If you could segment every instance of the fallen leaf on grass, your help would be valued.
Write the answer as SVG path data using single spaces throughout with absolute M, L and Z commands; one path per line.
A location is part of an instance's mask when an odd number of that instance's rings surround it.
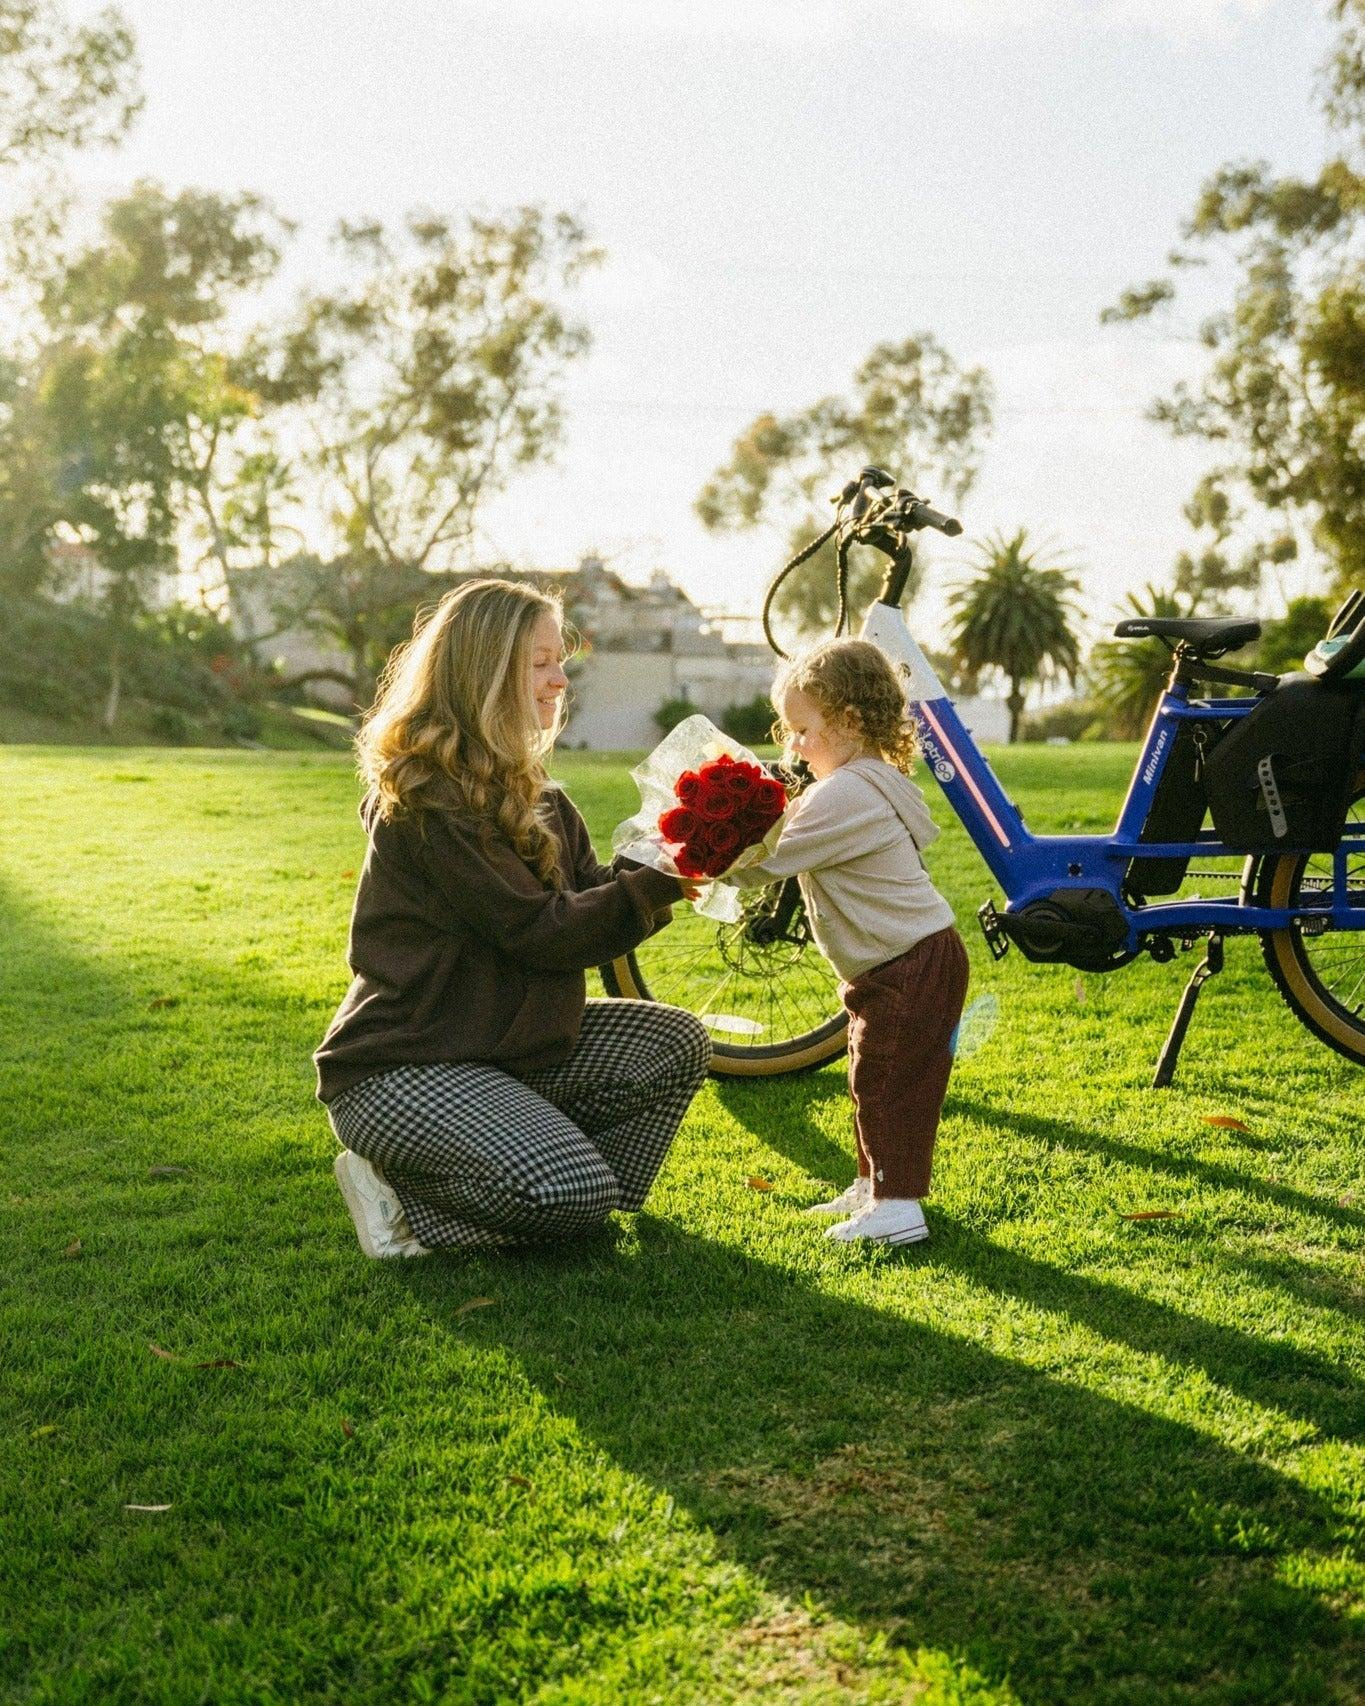
M 340 877 L 347 880 L 354 879 L 357 873 L 354 869 L 350 869 L 341 871 Z
M 1338 1198 L 1338 1205 L 1344 1207 L 1348 1207 L 1354 1204 L 1356 1200 L 1356 1193 L 1353 1191 L 1348 1191 Z
M 1204 1123 L 1214 1127 L 1240 1131 L 1250 1134 L 1251 1128 L 1244 1122 L 1236 1117 L 1224 1115 L 1204 1116 Z
M 171 1165 L 157 1165 L 149 1168 L 149 1178 L 164 1178 L 190 1175 L 190 1169 L 183 1167 Z
M 1121 1214 L 1119 1218 L 1130 1221 L 1143 1221 L 1160 1220 L 1185 1217 L 1183 1211 L 1165 1210 L 1148 1210 Z
M 72 1239 L 63 1251 L 63 1256 L 67 1258 L 79 1258 L 82 1254 L 82 1240 L 78 1237 Z
M 151 1000 L 148 1004 L 148 1010 L 156 1010 L 176 1007 L 180 1002 L 180 996 L 159 996 Z
M 533 1482 L 526 1477 L 514 1472 L 510 1472 L 505 1475 L 505 1480 L 512 1484 L 525 1489 L 533 1489 Z
M 749 1176 L 746 1181 L 748 1188 L 762 1193 L 773 1189 L 771 1182 L 760 1176 Z
M 341 1423 L 341 1430 L 346 1438 L 353 1438 L 355 1430 L 350 1422 L 347 1418 L 342 1418 Z
M 465 1302 L 454 1311 L 455 1318 L 459 1318 L 474 1310 L 493 1305 L 497 1301 L 491 1297 L 476 1297 Z
M 1086 987 L 1084 981 L 1080 978 L 1076 978 L 1074 988 L 1075 998 L 1078 1004 L 1084 1004 L 1086 1000 Z
M 246 1365 L 229 1358 L 221 1358 L 194 1362 L 189 1365 L 201 1369 L 225 1368 L 240 1369 Z M 148 1349 L 156 1356 L 164 1360 L 180 1363 L 188 1360 L 177 1353 L 172 1353 L 153 1343 L 149 1343 Z
M 135 1512 L 160 1513 L 168 1511 L 173 1507 L 170 1503 L 157 1504 L 124 1503 L 123 1508 L 128 1511 Z
M 58 1424 L 44 1424 L 32 1429 L 30 1437 L 35 1439 L 51 1435 L 58 1431 Z

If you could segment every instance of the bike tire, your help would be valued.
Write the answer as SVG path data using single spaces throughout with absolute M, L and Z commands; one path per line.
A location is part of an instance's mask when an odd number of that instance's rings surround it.
M 717 925 L 696 915 L 680 920 L 635 950 L 598 969 L 608 995 L 673 1004 L 695 1013 L 712 1032 L 712 1075 L 721 1078 L 769 1078 L 808 1072 L 842 1056 L 847 1046 L 847 1014 L 837 996 L 837 978 L 809 939 L 799 915 L 791 921 L 796 940 L 783 939 L 769 953 L 744 941 L 740 927 Z M 723 1034 L 727 1023 L 739 1029 L 776 1033 L 772 1041 L 732 1042 Z M 670 954 L 669 936 L 676 931 L 685 943 L 681 954 Z M 733 1010 L 729 1016 L 709 1010 L 721 1004 Z M 761 894 L 750 902 L 760 908 L 764 903 Z M 755 1014 L 762 1014 L 767 1023 L 755 1022 Z
M 1298 923 L 1282 929 L 1260 932 L 1261 948 L 1271 977 L 1286 1003 L 1305 1027 L 1322 1042 L 1354 1063 L 1365 1066 L 1365 932 L 1328 932 L 1306 936 Z M 1332 855 L 1285 854 L 1261 856 L 1253 865 L 1246 888 L 1259 905 L 1296 906 L 1308 881 L 1322 893 L 1322 881 L 1335 882 Z M 1365 826 L 1365 772 L 1358 773 L 1346 816 L 1351 827 Z M 1349 861 L 1347 872 L 1348 893 L 1365 884 L 1365 854 Z

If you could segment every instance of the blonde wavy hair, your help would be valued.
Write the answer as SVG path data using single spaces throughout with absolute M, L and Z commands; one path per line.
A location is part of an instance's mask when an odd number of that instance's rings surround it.
M 543 765 L 560 727 L 542 730 L 528 690 L 533 629 L 544 613 L 562 622 L 562 607 L 555 597 L 527 586 L 491 579 L 470 582 L 445 594 L 432 612 L 418 617 L 412 638 L 392 653 L 356 741 L 358 765 L 384 819 L 436 809 L 454 809 L 502 832 L 542 880 L 555 887 L 562 885 L 558 840 L 545 827 L 540 810 L 548 779 Z
M 840 639 L 824 642 L 787 663 L 778 674 L 771 697 L 780 714 L 774 726 L 775 739 L 785 744 L 792 736 L 780 713 L 786 694 L 794 689 L 811 699 L 832 728 L 843 727 L 885 761 L 908 774 L 920 749 L 901 685 L 890 662 L 874 643 L 857 639 Z

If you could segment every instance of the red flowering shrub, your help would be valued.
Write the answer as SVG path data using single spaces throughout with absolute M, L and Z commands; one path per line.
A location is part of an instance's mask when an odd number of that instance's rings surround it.
M 680 776 L 673 789 L 679 803 L 659 817 L 658 830 L 671 847 L 679 873 L 688 878 L 712 878 L 722 874 L 745 848 L 761 842 L 786 809 L 787 799 L 783 786 L 758 766 L 724 756 Z

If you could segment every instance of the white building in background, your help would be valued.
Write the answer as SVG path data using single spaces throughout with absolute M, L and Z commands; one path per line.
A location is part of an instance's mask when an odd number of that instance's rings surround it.
M 745 704 L 770 692 L 777 662 L 765 643 L 726 637 L 726 627 L 745 628 L 737 619 L 708 618 L 663 570 L 656 570 L 642 587 L 624 581 L 598 557 L 587 555 L 573 571 L 531 571 L 494 567 L 466 575 L 432 574 L 432 597 L 465 579 L 491 575 L 544 587 L 559 594 L 583 644 L 570 666 L 569 713 L 561 745 L 596 750 L 649 749 L 662 737 L 654 714 L 669 700 L 686 700 L 715 720 L 731 705 Z M 290 672 L 330 667 L 347 668 L 345 656 L 321 636 L 300 630 L 275 635 L 266 649 Z M 1008 713 L 1000 700 L 959 700 L 958 709 L 980 742 L 1003 742 L 1008 736 Z M 231 619 L 239 634 L 270 632 L 267 607 L 252 597 L 249 577 L 239 577 Z M 318 701 L 343 710 L 354 710 L 342 686 L 319 681 L 312 690 Z

